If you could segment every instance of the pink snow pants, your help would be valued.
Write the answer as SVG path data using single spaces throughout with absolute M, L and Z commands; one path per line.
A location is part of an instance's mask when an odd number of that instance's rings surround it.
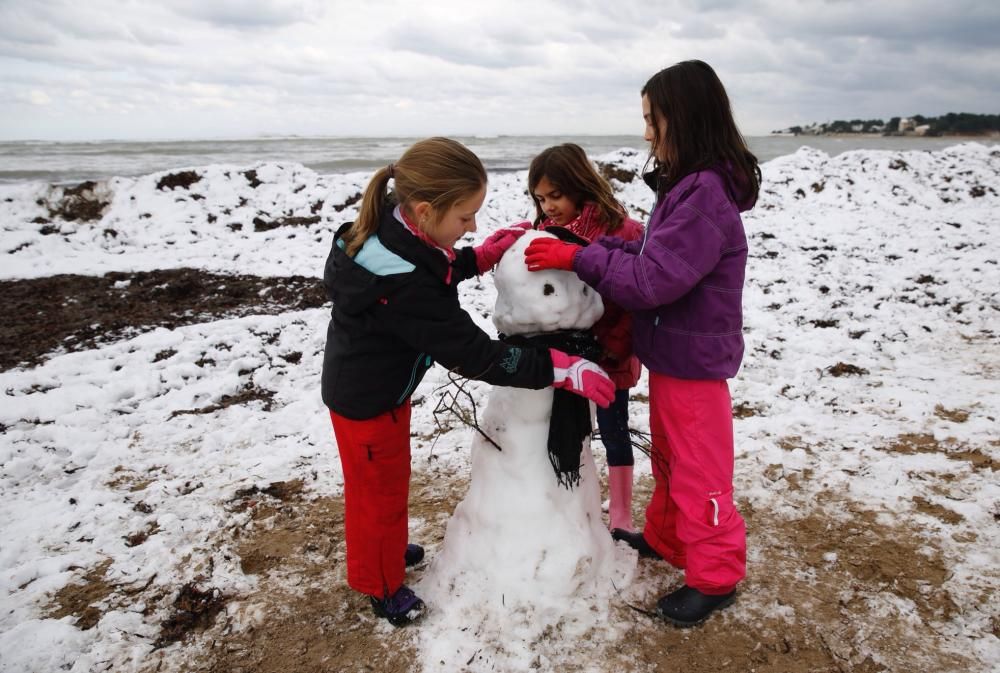
M 410 404 L 408 399 L 406 404 L 368 420 L 352 420 L 330 412 L 344 474 L 344 511 L 348 585 L 357 591 L 380 598 L 393 594 L 402 585 L 405 573 L 405 554 L 408 532 L 408 493 L 410 473 Z
M 703 593 L 716 595 L 728 593 L 745 577 L 746 549 L 745 523 L 735 507 L 733 496 L 734 448 L 731 398 L 726 380 L 685 380 L 651 372 L 649 378 L 652 445 L 651 460 L 655 486 L 646 514 L 644 537 L 654 550 L 674 566 L 685 569 L 685 583 Z

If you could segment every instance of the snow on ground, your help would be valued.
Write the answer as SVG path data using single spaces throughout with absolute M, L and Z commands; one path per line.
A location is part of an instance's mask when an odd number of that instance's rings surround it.
M 794 629 L 832 610 L 822 650 L 843 670 L 963 670 L 990 670 L 999 666 L 1000 491 L 995 472 L 1000 455 L 1000 295 L 996 214 L 1000 201 L 1000 148 L 969 143 L 934 153 L 855 151 L 833 157 L 807 148 L 765 164 L 762 200 L 745 218 L 751 254 L 745 299 L 747 353 L 741 373 L 731 382 L 737 418 L 737 496 L 750 521 L 750 577 L 739 601 L 702 630 L 734 641 L 763 622 Z M 209 652 L 215 639 L 236 636 L 263 619 L 261 588 L 272 576 L 248 573 L 235 534 L 260 525 L 246 495 L 275 483 L 299 483 L 316 503 L 338 496 L 343 485 L 335 443 L 317 390 L 328 311 L 319 309 L 161 329 L 89 351 L 54 356 L 37 367 L 0 372 L 4 403 L 0 409 L 0 671 L 178 670 L 191 652 Z M 319 275 L 335 227 L 353 218 L 366 175 L 320 176 L 298 165 L 264 163 L 249 167 L 208 166 L 98 183 L 78 194 L 40 184 L 0 186 L 0 279 L 189 267 L 266 276 Z M 448 377 L 435 367 L 414 397 L 413 476 L 425 496 L 453 503 L 468 484 L 470 432 L 456 417 L 434 411 Z M 674 637 L 663 627 L 638 631 L 625 609 L 616 623 L 578 623 L 576 635 L 555 629 L 527 644 L 543 671 L 577 665 L 578 670 L 653 669 L 659 665 L 620 648 L 627 638 Z M 162 636 L 178 589 L 190 582 L 225 594 L 225 624 L 176 644 Z M 522 172 L 493 176 L 475 240 L 531 213 Z M 468 656 L 470 634 L 452 629 L 422 635 L 436 641 L 436 661 L 423 660 L 425 670 L 493 670 L 490 656 Z M 652 206 L 652 194 L 633 174 L 645 157 L 624 149 L 598 159 L 614 168 L 620 199 L 640 217 Z M 647 564 L 621 599 L 647 608 L 680 578 Z M 487 331 L 496 295 L 490 275 L 464 285 L 463 304 Z M 88 613 L 58 611 L 60 592 L 99 576 L 108 590 L 94 596 Z M 441 512 L 415 510 L 411 531 L 442 534 Z M 648 433 L 645 378 L 635 390 L 631 425 Z M 418 640 L 358 615 L 362 628 L 390 642 Z M 351 619 L 364 604 L 338 598 L 335 618 Z M 952 669 L 927 663 L 938 651 L 965 663 Z M 847 579 L 831 596 L 818 592 L 826 576 Z M 481 413 L 488 389 L 468 385 Z M 670 649 L 678 662 L 694 640 Z M 649 461 L 641 457 L 636 472 L 648 480 Z M 913 547 L 901 562 L 884 554 Z M 876 534 L 883 530 L 906 530 L 907 538 Z M 884 636 L 888 624 L 898 636 L 891 648 Z M 916 563 L 927 571 L 904 582 Z

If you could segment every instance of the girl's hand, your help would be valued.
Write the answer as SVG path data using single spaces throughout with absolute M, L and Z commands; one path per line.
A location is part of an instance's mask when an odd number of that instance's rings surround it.
M 565 389 L 593 401 L 603 408 L 607 408 L 615 398 L 615 385 L 601 368 L 594 363 L 578 356 L 570 355 L 555 349 L 550 349 L 550 353 L 553 364 L 553 387 Z
M 550 269 L 572 271 L 575 256 L 583 247 L 575 244 L 564 242 L 558 239 L 545 237 L 537 239 L 531 242 L 525 250 L 525 263 L 530 271 L 536 271 Z
M 492 268 L 499 262 L 503 255 L 532 225 L 527 222 L 521 222 L 510 227 L 498 230 L 490 236 L 479 246 L 475 248 L 477 268 L 480 274 L 485 272 Z

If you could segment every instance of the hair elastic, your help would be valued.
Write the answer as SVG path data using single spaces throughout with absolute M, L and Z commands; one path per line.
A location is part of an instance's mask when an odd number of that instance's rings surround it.
M 388 178 L 394 178 L 394 168 L 395 168 L 394 164 L 391 163 L 387 165 Z

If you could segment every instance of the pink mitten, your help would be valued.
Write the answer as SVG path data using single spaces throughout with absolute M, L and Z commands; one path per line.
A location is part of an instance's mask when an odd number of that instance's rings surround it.
M 570 355 L 555 349 L 550 349 L 554 376 L 553 387 L 565 389 L 593 401 L 603 408 L 608 407 L 615 397 L 615 385 L 601 368 L 594 363 L 578 356 Z
M 532 225 L 528 222 L 522 222 L 495 232 L 490 236 L 479 246 L 474 249 L 476 256 L 477 268 L 480 273 L 484 273 L 493 267 L 499 262 L 503 255 Z

